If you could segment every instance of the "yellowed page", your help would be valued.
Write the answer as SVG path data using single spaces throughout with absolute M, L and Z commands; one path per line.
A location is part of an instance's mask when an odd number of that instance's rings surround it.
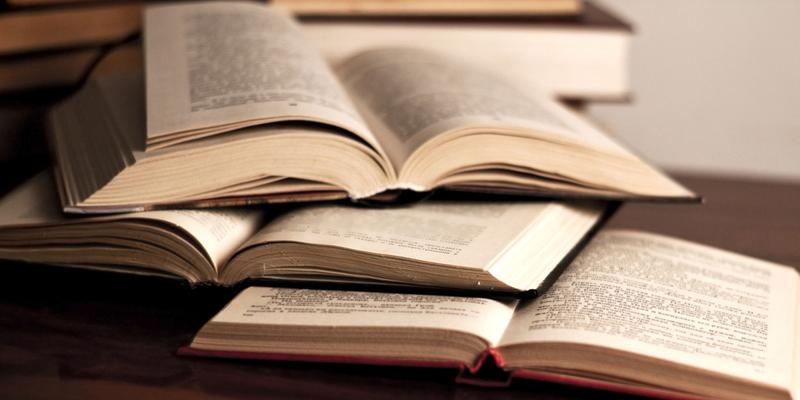
M 132 214 L 128 214 L 126 218 L 141 218 L 155 220 L 172 224 L 187 232 L 196 239 L 207 253 L 218 270 L 233 254 L 238 247 L 252 236 L 261 226 L 263 211 L 243 208 L 226 208 L 224 209 L 182 210 L 154 211 Z
M 171 210 L 89 217 L 66 217 L 61 213 L 52 178 L 49 172 L 43 172 L 32 178 L 0 200 L 0 232 L 9 232 L 16 228 L 39 228 L 46 230 L 52 227 L 121 221 L 147 220 L 156 223 L 165 223 L 177 227 L 199 243 L 201 252 L 206 253 L 215 267 L 221 266 L 233 253 L 236 249 L 260 228 L 264 212 L 260 209 L 244 208 L 238 209 L 194 210 Z M 92 227 L 87 227 L 86 236 L 92 236 Z
M 148 139 L 148 147 L 171 136 L 188 134 L 208 135 L 249 125 L 280 120 L 310 120 L 328 123 L 351 131 L 378 149 L 378 144 L 366 128 L 322 57 L 306 40 L 294 20 L 284 11 L 253 3 L 235 2 L 208 2 L 150 7 L 146 10 L 144 28 L 145 35 Z
M 391 327 L 437 329 L 465 332 L 483 338 L 492 346 L 497 343 L 511 317 L 517 300 L 503 302 L 487 298 L 408 294 L 259 287 L 249 287 L 241 293 L 213 318 L 211 322 L 276 325 L 352 327 Z
M 546 95 L 529 89 L 523 92 L 511 82 L 479 67 L 458 61 L 430 51 L 406 48 L 388 48 L 364 51 L 346 60 L 336 69 L 342 83 L 348 91 L 373 132 L 384 146 L 397 171 L 412 152 L 427 141 L 446 131 L 474 127 L 490 131 L 505 128 L 521 128 L 546 132 L 564 140 L 581 142 L 600 149 L 623 154 L 627 152 L 603 134 L 574 116 Z
M 600 234 L 568 268 L 554 286 L 540 298 L 518 309 L 500 346 L 534 342 L 569 342 L 596 345 L 657 358 L 786 389 L 791 387 L 794 356 L 798 274 L 791 268 L 684 241 L 646 233 L 623 231 L 608 231 Z
M 383 255 L 417 259 L 427 262 L 454 265 L 480 270 L 488 270 L 494 260 L 502 254 L 527 227 L 543 214 L 551 204 L 547 202 L 449 202 L 427 201 L 404 207 L 377 209 L 358 208 L 336 205 L 319 205 L 298 209 L 279 217 L 269 223 L 249 241 L 246 246 L 286 241 L 335 246 Z

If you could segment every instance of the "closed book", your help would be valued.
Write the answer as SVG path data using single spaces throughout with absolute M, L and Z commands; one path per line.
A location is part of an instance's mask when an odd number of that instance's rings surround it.
M 407 46 L 422 48 L 465 59 L 502 74 L 520 85 L 544 88 L 561 99 L 599 101 L 627 101 L 631 95 L 630 78 L 630 48 L 634 27 L 611 10 L 592 2 L 586 2 L 584 9 L 578 16 L 567 18 L 549 18 L 522 16 L 503 18 L 482 16 L 466 17 L 335 17 L 323 16 L 302 18 L 301 23 L 308 37 L 330 61 L 336 62 L 361 51 L 374 47 Z

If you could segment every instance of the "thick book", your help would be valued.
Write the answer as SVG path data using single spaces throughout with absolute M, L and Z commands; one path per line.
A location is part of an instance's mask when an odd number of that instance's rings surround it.
M 428 1 L 367 1 L 357 8 L 370 8 L 372 12 L 355 12 L 350 14 L 340 1 L 303 2 L 283 5 L 291 11 L 301 14 L 301 20 L 306 21 L 311 39 L 327 55 L 339 57 L 354 46 L 376 45 L 375 39 L 382 38 L 384 47 L 405 37 L 424 38 L 419 44 L 451 51 L 472 51 L 479 61 L 501 58 L 522 79 L 532 76 L 561 97 L 578 100 L 625 100 L 629 94 L 628 57 L 630 26 L 607 10 L 591 3 L 582 8 L 580 0 Z M 115 42 L 141 29 L 141 11 L 146 5 L 165 1 L 109 1 L 19 0 L 10 2 L 7 12 L 0 14 L 0 56 L 26 54 L 68 49 L 85 51 Z M 41 81 L 32 82 L 31 87 L 70 81 L 70 72 L 51 67 L 51 72 L 37 75 Z M 421 16 L 423 20 L 401 21 L 396 17 L 404 16 Z M 331 40 L 325 33 L 343 37 L 339 40 Z M 578 12 L 564 17 L 560 12 Z M 352 1 L 347 1 L 348 6 L 355 6 Z M 346 20 L 348 14 L 357 17 Z M 54 59 L 53 64 L 65 61 Z
M 235 358 L 461 368 L 460 382 L 501 386 L 513 379 L 535 379 L 663 398 L 797 399 L 800 387 L 800 334 L 798 272 L 791 268 L 680 240 L 642 232 L 609 230 L 599 233 L 546 293 L 535 299 L 512 299 L 265 287 L 246 288 L 196 334 L 190 345 L 180 349 L 178 354 Z M 487 369 L 494 364 L 502 370 Z
M 539 201 L 465 201 L 431 200 L 393 208 L 366 208 L 343 204 L 329 204 L 290 208 L 279 213 L 273 208 L 245 208 L 202 210 L 170 210 L 88 217 L 65 216 L 60 212 L 51 176 L 43 172 L 8 194 L 0 203 L 0 258 L 40 263 L 81 266 L 135 273 L 159 273 L 180 277 L 191 283 L 234 285 L 247 279 L 333 283 L 406 285 L 478 291 L 495 291 L 508 293 L 535 292 L 551 282 L 575 251 L 603 221 L 612 208 L 605 203 L 590 201 L 568 203 Z
M 44 51 L 49 50 L 86 47 L 107 44 L 121 39 L 138 31 L 141 25 L 141 12 L 142 6 L 139 2 L 127 2 L 92 4 L 82 7 L 66 7 L 23 10 L 0 13 L 0 35 L 3 39 L 0 43 L 0 56 Z
M 0 63 L 0 93 L 7 95 L 40 89 L 75 88 L 86 76 L 91 66 L 104 56 L 103 48 L 84 48 L 82 49 L 46 52 L 10 58 Z M 131 44 L 120 46 L 115 52 L 114 57 L 109 58 L 103 64 L 102 71 L 94 70 L 95 75 L 108 74 L 129 70 L 141 70 L 137 66 L 142 64 L 140 48 Z
M 388 15 L 432 15 L 483 16 L 487 15 L 500 16 L 518 15 L 533 16 L 555 16 L 578 15 L 582 10 L 583 0 L 272 0 L 271 3 L 291 9 L 294 14 L 301 15 L 329 16 L 354 15 L 383 16 Z
M 150 7 L 145 14 L 145 84 L 140 75 L 93 80 L 79 93 L 52 112 L 51 129 L 60 192 L 65 212 L 75 213 L 135 211 L 181 205 L 201 206 L 346 198 L 357 200 L 385 200 L 399 192 L 426 192 L 439 188 L 516 194 L 619 199 L 693 200 L 695 195 L 542 92 L 520 90 L 511 82 L 465 61 L 413 48 L 382 48 L 365 51 L 332 68 L 305 39 L 296 23 L 282 11 L 250 3 L 210 3 Z
M 85 74 L 89 65 L 102 54 L 100 49 L 91 48 L 71 51 L 64 51 L 13 58 L 0 63 L 0 93 L 6 95 L 11 92 L 76 85 Z
M 304 31 L 312 43 L 332 62 L 337 62 L 365 50 L 376 47 L 399 46 L 421 48 L 468 60 L 514 81 L 515 85 L 543 89 L 561 99 L 599 102 L 625 102 L 631 99 L 630 66 L 630 50 L 634 31 L 633 26 L 605 6 L 587 1 L 581 13 L 571 18 L 553 18 L 522 16 L 507 17 L 477 16 L 470 17 L 412 16 L 309 16 L 299 19 Z
M 273 0 L 267 2 L 287 8 L 297 15 L 458 15 L 527 15 L 566 16 L 579 14 L 583 8 L 583 0 Z M 31 7 L 47 7 L 68 5 L 73 6 L 84 6 L 95 3 L 112 3 L 112 0 L 5 0 L 11 9 Z

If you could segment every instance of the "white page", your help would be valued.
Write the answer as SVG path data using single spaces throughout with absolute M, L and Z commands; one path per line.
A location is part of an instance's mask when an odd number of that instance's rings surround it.
M 485 339 L 490 345 L 496 344 L 512 315 L 516 300 L 504 302 L 487 298 L 369 292 L 318 290 L 259 287 L 249 287 L 241 293 L 213 318 L 212 322 L 272 325 L 351 327 L 384 327 L 440 329 L 466 332 Z
M 798 277 L 797 272 L 787 267 L 667 237 L 636 232 L 607 231 L 600 234 L 568 268 L 554 286 L 537 300 L 519 308 L 502 341 L 502 346 L 530 342 L 570 342 L 590 344 L 636 353 L 788 389 L 791 381 L 795 340 L 794 333 Z
M 305 39 L 299 27 L 289 14 L 282 10 L 252 3 L 222 2 L 207 2 L 149 7 L 145 14 L 145 36 L 148 142 L 179 132 L 196 131 L 218 126 L 228 130 L 250 124 L 275 120 L 313 120 L 338 126 L 357 134 L 377 149 L 376 141 L 366 128 L 323 58 Z
M 428 262 L 460 266 L 480 270 L 487 270 L 493 261 L 535 220 L 545 213 L 551 202 L 445 202 L 427 201 L 403 207 L 372 209 L 332 205 L 317 205 L 294 210 L 270 222 L 248 242 L 247 246 L 286 241 L 335 246 L 389 256 L 412 258 Z

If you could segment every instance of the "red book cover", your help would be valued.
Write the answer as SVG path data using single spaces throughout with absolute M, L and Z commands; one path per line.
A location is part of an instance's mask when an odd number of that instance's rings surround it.
M 178 355 L 189 356 L 276 361 L 284 361 L 372 365 L 454 369 L 459 371 L 455 383 L 487 387 L 508 387 L 514 379 L 523 379 L 541 381 L 605 391 L 664 399 L 689 400 L 699 400 L 708 398 L 676 391 L 649 386 L 608 381 L 553 372 L 526 370 L 503 371 L 504 361 L 496 349 L 488 349 L 479 358 L 473 367 L 457 361 L 440 361 L 337 355 L 320 355 L 244 352 L 205 350 L 183 346 L 178 351 Z M 484 371 L 495 367 L 496 371 Z

